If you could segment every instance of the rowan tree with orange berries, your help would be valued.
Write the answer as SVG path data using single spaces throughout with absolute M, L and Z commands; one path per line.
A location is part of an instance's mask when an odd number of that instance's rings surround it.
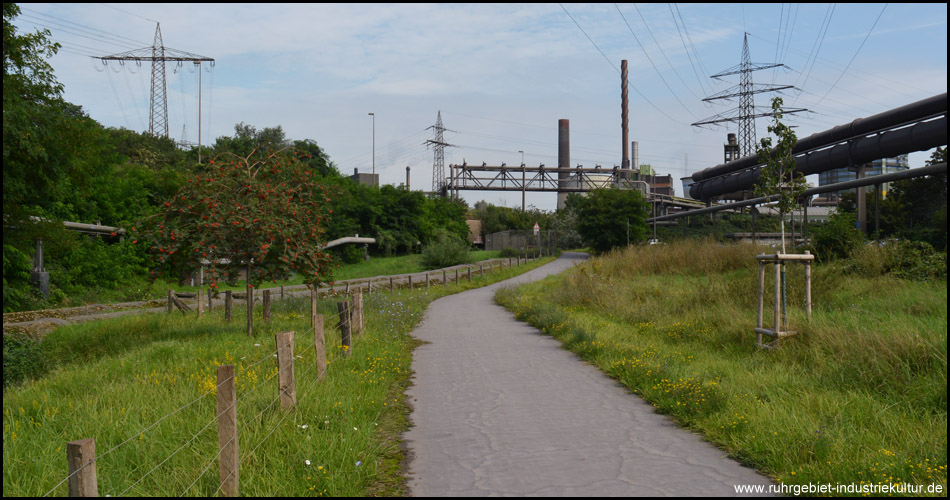
M 327 219 L 331 215 L 329 190 L 319 182 L 319 176 L 304 160 L 308 158 L 285 149 L 244 157 L 228 153 L 220 154 L 210 161 L 206 170 L 189 178 L 172 199 L 165 202 L 159 213 L 147 219 L 142 228 L 133 228 L 134 242 L 148 245 L 158 268 L 180 273 L 197 270 L 203 263 L 208 266 L 207 274 L 212 288 L 217 288 L 220 281 L 235 283 L 241 270 L 247 273 L 248 294 L 263 282 L 286 279 L 293 271 L 303 277 L 305 283 L 313 287 L 330 276 L 330 257 L 324 250 L 324 235 Z M 252 318 L 248 314 L 248 335 L 253 333 Z

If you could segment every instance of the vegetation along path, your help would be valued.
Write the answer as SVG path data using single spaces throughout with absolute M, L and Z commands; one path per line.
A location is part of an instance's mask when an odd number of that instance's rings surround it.
M 427 343 L 416 349 L 413 362 L 414 384 L 406 393 L 413 408 L 411 415 L 412 427 L 404 436 L 409 454 L 409 488 L 414 496 L 556 495 L 579 496 L 662 496 L 736 495 L 734 485 L 769 484 L 769 479 L 725 457 L 723 452 L 688 431 L 676 427 L 668 417 L 655 413 L 651 406 L 560 346 L 559 342 L 514 319 L 513 315 L 493 302 L 497 288 L 533 281 L 569 268 L 587 255 L 567 252 L 556 261 L 508 281 L 442 298 L 431 304 L 422 323 L 412 334 Z

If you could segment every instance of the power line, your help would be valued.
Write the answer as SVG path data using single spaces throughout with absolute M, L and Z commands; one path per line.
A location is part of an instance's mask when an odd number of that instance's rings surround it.
M 697 61 L 700 67 L 704 73 L 708 74 L 709 72 L 705 67 L 700 56 L 693 43 L 689 34 L 685 21 L 682 16 L 677 6 L 679 5 L 673 4 L 676 10 L 677 15 L 678 15 L 684 31 L 686 35 L 687 40 L 692 48 L 694 54 L 696 54 Z
M 579 24 L 576 20 L 567 10 L 563 5 L 559 3 L 562 9 L 571 19 L 587 38 L 591 43 L 604 58 L 615 70 L 619 75 L 620 71 L 616 66 L 604 53 L 599 47 Z
M 603 52 L 586 32 L 578 23 L 562 4 L 559 4 L 565 12 L 588 39 L 611 66 L 620 74 L 620 70 L 612 62 Z M 652 107 L 672 121 L 678 124 L 685 125 L 685 124 L 675 119 L 663 111 L 655 105 L 634 85 L 631 82 L 630 86 Z
M 29 14 L 22 14 L 21 18 L 34 24 L 51 30 L 57 30 L 61 32 L 103 43 L 114 45 L 125 48 L 130 48 L 136 46 L 131 43 L 119 40 L 114 40 L 89 30 L 99 31 L 92 28 L 84 30 L 63 25 L 62 23 L 43 19 L 39 19 Z M 102 32 L 113 38 L 120 38 L 106 32 Z
M 679 98 L 662 75 L 648 54 L 645 48 L 630 26 L 628 22 L 617 4 L 614 5 L 624 22 L 631 34 L 637 42 L 645 56 L 646 56 L 651 65 L 669 91 L 677 101 L 689 114 L 695 118 L 695 116 L 686 106 Z M 653 41 L 656 41 L 655 36 Z M 657 43 L 658 47 L 660 45 Z M 641 17 L 642 20 L 642 14 Z M 652 31 L 651 34 L 652 37 Z
M 888 4 L 885 4 L 874 23 L 869 30 L 866 36 L 845 68 L 831 87 L 821 99 L 816 104 L 820 103 L 834 88 L 848 70 L 867 40 L 883 14 Z
M 831 4 L 826 12 L 826 14 L 821 27 L 820 26 L 818 36 L 813 44 L 812 50 L 807 59 L 806 60 L 805 66 L 808 66 L 808 60 L 811 60 L 811 66 L 809 67 L 805 76 L 805 80 L 802 84 L 803 88 L 807 82 L 816 61 L 817 61 L 821 46 L 826 35 L 835 9 L 836 4 Z M 797 79 L 795 85 L 798 86 L 798 82 Z M 817 52 L 815 48 L 817 44 Z

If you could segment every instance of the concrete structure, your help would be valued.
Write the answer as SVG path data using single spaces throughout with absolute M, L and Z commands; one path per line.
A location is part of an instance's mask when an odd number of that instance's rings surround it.
M 690 188 L 694 181 L 690 175 L 686 177 L 682 177 L 681 180 L 684 196 L 685 198 L 692 199 L 689 192 Z
M 379 179 L 378 174 L 361 174 L 358 172 L 358 168 L 354 168 L 354 175 L 348 177 L 361 185 L 376 187 L 379 187 Z
M 479 219 L 467 219 L 466 222 L 469 228 L 469 232 L 468 239 L 469 243 L 477 245 L 483 245 L 482 230 L 482 221 Z

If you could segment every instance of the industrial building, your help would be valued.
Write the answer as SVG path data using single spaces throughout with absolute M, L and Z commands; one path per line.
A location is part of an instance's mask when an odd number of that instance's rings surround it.
M 887 158 L 875 160 L 865 166 L 864 176 L 868 177 L 895 172 L 909 170 L 908 154 L 904 154 L 893 158 Z M 858 179 L 858 169 L 840 168 L 819 173 L 819 186 L 823 186 Z M 826 205 L 836 205 L 840 199 L 842 193 L 854 193 L 857 189 L 851 189 L 835 192 L 825 193 L 814 199 L 814 204 L 819 206 Z M 881 198 L 886 198 L 891 183 L 884 183 L 881 188 Z

